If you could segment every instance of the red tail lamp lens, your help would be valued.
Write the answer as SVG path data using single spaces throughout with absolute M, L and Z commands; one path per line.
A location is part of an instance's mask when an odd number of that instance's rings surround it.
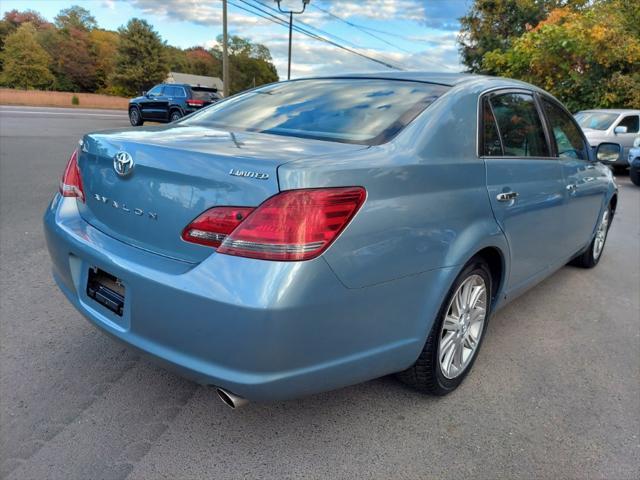
M 289 190 L 273 196 L 262 204 L 228 236 L 224 240 L 219 248 L 218 253 L 268 260 L 300 261 L 315 258 L 328 248 L 343 230 L 361 207 L 366 197 L 366 190 L 361 187 Z
M 182 231 L 182 239 L 186 241 L 203 245 L 214 247 L 219 247 L 221 243 L 254 209 L 249 207 L 215 207 L 206 211 L 197 218 Z
M 76 149 L 72 154 L 68 162 L 61 180 L 59 188 L 61 195 L 65 197 L 74 197 L 78 198 L 84 202 L 85 198 L 81 177 L 77 162 L 78 158 L 78 150 Z

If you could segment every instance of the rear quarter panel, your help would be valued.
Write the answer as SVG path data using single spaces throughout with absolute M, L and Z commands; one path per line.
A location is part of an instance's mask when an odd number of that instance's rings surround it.
M 368 189 L 366 202 L 349 226 L 323 256 L 347 288 L 361 288 L 444 267 L 461 266 L 477 251 L 487 246 L 497 246 L 506 253 L 505 240 L 494 219 L 488 198 L 484 162 L 475 155 L 477 111 L 477 96 L 461 88 L 454 89 L 434 103 L 393 141 L 352 155 L 289 163 L 278 168 L 280 189 L 360 185 Z

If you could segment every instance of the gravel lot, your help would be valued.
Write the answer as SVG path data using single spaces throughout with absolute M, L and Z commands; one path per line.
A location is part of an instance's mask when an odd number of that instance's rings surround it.
M 70 153 L 83 132 L 128 125 L 124 112 L 0 107 L 0 349 L 1 477 L 9 479 L 346 478 L 541 478 L 545 479 L 578 478 L 634 479 L 640 477 L 640 189 L 620 176 L 620 202 L 601 264 L 591 272 L 567 266 L 495 315 L 473 373 L 453 395 L 440 399 L 420 396 L 389 377 L 296 401 L 251 405 L 236 412 L 222 405 L 210 387 L 199 386 L 164 370 L 96 330 L 75 311 L 53 284 L 40 219 L 56 187 Z

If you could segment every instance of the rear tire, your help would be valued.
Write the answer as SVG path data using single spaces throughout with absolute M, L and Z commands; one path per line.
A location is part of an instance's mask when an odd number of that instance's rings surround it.
M 631 166 L 629 175 L 631 180 L 634 185 L 639 186 L 640 186 L 640 168 L 636 168 L 632 167 Z
M 139 109 L 136 107 L 130 108 L 129 115 L 130 122 L 132 126 L 139 126 L 143 125 L 144 122 L 141 115 Z
M 169 121 L 172 122 L 179 120 L 183 116 L 180 111 L 176 110 L 173 110 L 170 114 L 170 116 Z
M 611 207 L 607 207 L 600 218 L 597 230 L 588 248 L 581 254 L 572 260 L 569 264 L 582 268 L 594 268 L 599 262 L 603 252 L 612 218 L 612 212 Z
M 457 277 L 444 302 L 432 327 L 422 351 L 415 363 L 408 369 L 397 374 L 398 380 L 424 393 L 441 396 L 450 393 L 460 385 L 471 369 L 480 349 L 491 311 L 492 288 L 490 270 L 487 263 L 480 257 L 474 257 Z M 465 298 L 465 289 L 470 285 L 468 293 L 469 302 L 462 302 L 459 300 Z M 455 365 L 458 351 L 460 355 L 459 368 Z M 484 293 L 476 293 L 480 288 L 484 289 Z M 479 295 L 473 303 L 474 295 Z

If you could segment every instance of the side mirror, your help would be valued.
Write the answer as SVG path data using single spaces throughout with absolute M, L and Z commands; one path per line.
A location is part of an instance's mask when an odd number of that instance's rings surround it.
M 614 128 L 614 133 L 617 134 L 623 134 L 627 133 L 627 127 L 625 126 L 618 126 Z
M 596 159 L 601 162 L 610 163 L 616 162 L 619 158 L 622 150 L 620 145 L 616 143 L 601 143 L 596 150 Z

